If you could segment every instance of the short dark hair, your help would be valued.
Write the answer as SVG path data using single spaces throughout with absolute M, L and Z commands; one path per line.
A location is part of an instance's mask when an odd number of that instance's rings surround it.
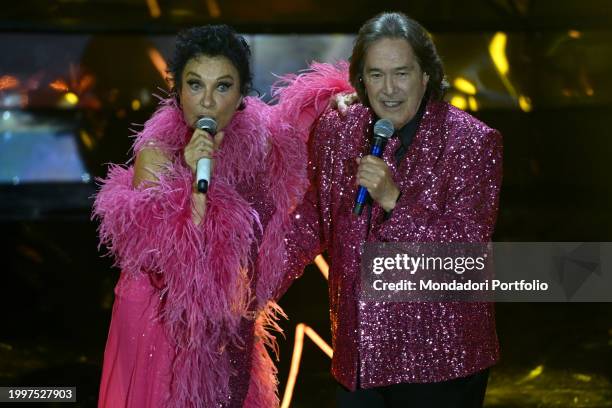
M 429 76 L 426 93 L 431 99 L 441 100 L 448 86 L 445 78 L 443 65 L 429 33 L 416 21 L 399 12 L 383 12 L 367 21 L 360 29 L 356 38 L 350 62 L 349 74 L 351 84 L 355 88 L 362 103 L 369 105 L 363 81 L 363 73 L 365 56 L 368 48 L 372 43 L 384 38 L 396 38 L 405 39 L 411 45 L 421 69 Z
M 185 66 L 191 59 L 201 55 L 212 57 L 221 56 L 226 57 L 238 71 L 240 82 L 240 92 L 244 96 L 251 90 L 252 82 L 252 74 L 250 66 L 251 51 L 244 37 L 236 33 L 234 29 L 226 25 L 208 25 L 190 28 L 179 32 L 176 39 L 174 54 L 167 71 L 173 84 L 173 90 L 177 96 L 182 86 L 182 76 Z

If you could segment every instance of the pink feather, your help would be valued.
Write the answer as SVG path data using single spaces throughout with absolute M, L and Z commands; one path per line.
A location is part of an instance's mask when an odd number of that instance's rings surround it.
M 328 107 L 330 99 L 336 94 L 355 91 L 348 82 L 348 63 L 344 62 L 332 64 L 313 62 L 309 68 L 298 75 L 290 74 L 283 77 L 275 84 L 274 95 L 278 102 L 274 107 L 274 113 L 271 117 L 272 135 L 272 147 L 269 157 L 268 169 L 271 194 L 279 209 L 269 223 L 259 251 L 258 266 L 261 275 L 257 291 L 257 299 L 262 300 L 271 299 L 282 278 L 281 274 L 284 254 L 284 237 L 289 224 L 290 213 L 302 198 L 308 184 L 306 170 L 307 151 L 305 143 L 308 139 L 315 121 Z
M 270 300 L 280 279 L 284 238 L 291 212 L 307 188 L 305 143 L 315 118 L 326 108 L 330 97 L 339 92 L 352 91 L 347 82 L 346 64 L 332 65 L 314 63 L 311 71 L 281 79 L 285 87 L 274 92 L 280 104 L 271 107 L 254 98 L 245 98 L 246 109 L 237 112 L 225 132 L 225 138 L 216 157 L 213 179 L 208 195 L 206 216 L 199 226 L 191 221 L 191 194 L 193 175 L 182 159 L 182 151 L 192 132 L 173 100 L 165 100 L 137 136 L 133 151 L 138 152 L 148 146 L 154 146 L 166 152 L 173 160 L 153 187 L 132 188 L 133 169 L 112 165 L 94 203 L 93 217 L 100 219 L 100 240 L 114 257 L 116 265 L 129 274 L 150 274 L 163 290 L 159 318 L 175 350 L 172 372 L 171 395 L 166 404 L 171 407 L 209 407 L 229 396 L 230 363 L 226 353 L 220 352 L 229 344 L 240 345 L 243 340 L 239 334 L 240 320 L 249 315 L 249 305 L 256 305 L 258 315 L 249 388 L 244 406 L 250 408 L 267 408 L 278 405 L 276 370 L 265 348 L 276 349 L 275 340 L 268 330 L 280 330 L 275 320 L 283 312 Z M 256 260 L 250 259 L 252 245 L 256 244 L 256 229 L 262 229 L 257 210 L 234 189 L 236 183 L 253 180 L 264 167 L 270 198 L 276 208 L 265 228 Z M 257 285 L 244 284 L 245 271 L 256 266 Z

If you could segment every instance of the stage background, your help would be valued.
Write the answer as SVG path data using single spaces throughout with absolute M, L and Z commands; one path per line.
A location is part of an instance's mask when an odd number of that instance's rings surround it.
M 611 131 L 612 103 L 612 8 L 607 0 L 570 1 L 494 0 L 389 2 L 300 0 L 276 1 L 65 0 L 61 1 L 29 0 L 4 4 L 0 8 L 0 241 L 2 268 L 0 307 L 0 386 L 51 385 L 78 386 L 78 406 L 95 406 L 103 350 L 118 272 L 97 247 L 96 224 L 89 219 L 96 178 L 105 174 L 107 162 L 124 163 L 129 157 L 131 129 L 138 129 L 156 108 L 157 98 L 168 92 L 163 68 L 172 51 L 174 35 L 179 29 L 200 24 L 229 23 L 245 34 L 252 48 L 256 90 L 268 101 L 275 76 L 304 69 L 311 60 L 332 62 L 349 58 L 355 31 L 368 18 L 383 10 L 400 10 L 419 20 L 432 32 L 452 86 L 446 98 L 502 132 L 504 139 L 504 180 L 495 241 L 612 241 Z M 498 304 L 498 333 L 502 344 L 502 362 L 492 370 L 486 403 L 487 407 L 612 407 L 612 306 L 608 304 Z M 330 343 L 326 281 L 316 267 L 311 265 L 281 301 L 290 319 L 282 324 L 287 338 L 279 340 L 281 396 L 287 379 L 296 325 L 303 321 Z M 335 387 L 330 375 L 328 358 L 307 338 L 292 407 L 332 407 Z

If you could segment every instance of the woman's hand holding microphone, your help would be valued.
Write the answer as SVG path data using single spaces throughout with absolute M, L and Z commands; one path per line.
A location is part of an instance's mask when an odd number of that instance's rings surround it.
M 197 181 L 195 175 L 197 171 L 197 164 L 200 159 L 207 158 L 211 160 L 211 173 L 214 166 L 214 154 L 218 149 L 224 137 L 224 133 L 220 130 L 213 138 L 209 133 L 196 127 L 189 142 L 185 148 L 183 153 L 185 162 L 194 173 L 194 181 L 192 191 L 192 219 L 196 225 L 199 225 L 204 217 L 206 205 L 206 195 L 197 191 Z

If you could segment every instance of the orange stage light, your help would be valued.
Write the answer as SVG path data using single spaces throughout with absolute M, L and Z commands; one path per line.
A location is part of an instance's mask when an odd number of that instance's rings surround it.
M 219 5 L 216 0 L 206 0 L 206 3 L 208 10 L 209 13 L 212 18 L 219 18 L 221 15 L 221 11 Z
M 289 374 L 282 401 L 281 408 L 288 408 L 290 405 L 298 374 L 303 349 L 304 335 L 308 336 L 330 359 L 333 355 L 333 349 L 310 327 L 303 323 L 299 323 L 296 327 L 293 354 Z
M 19 80 L 16 78 L 12 76 L 8 75 L 3 75 L 5 76 L 0 77 L 0 91 L 15 88 L 19 86 Z
M 328 280 L 329 272 L 329 267 L 326 261 L 323 256 L 320 253 L 314 260 L 315 263 L 326 280 Z
M 58 79 L 49 84 L 49 85 L 51 88 L 57 91 L 63 92 L 67 92 L 69 89 L 68 85 L 62 80 L 60 79 Z
M 166 79 L 167 71 L 167 64 L 160 52 L 154 48 L 148 48 L 148 54 L 151 61 L 154 66 L 164 80 Z
M 156 18 L 160 17 L 161 15 L 161 10 L 157 1 L 158 0 L 146 0 L 149 10 L 151 17 Z

